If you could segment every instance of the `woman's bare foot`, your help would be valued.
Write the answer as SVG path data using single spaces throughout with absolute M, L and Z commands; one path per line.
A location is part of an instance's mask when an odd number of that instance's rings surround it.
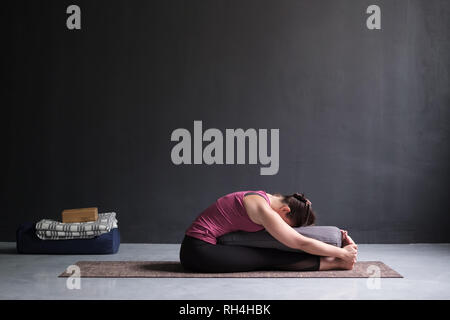
M 338 260 L 338 264 L 341 269 L 346 270 L 352 270 L 355 264 L 355 262 L 350 261 L 350 262 L 339 258 L 335 258 Z
M 319 271 L 326 270 L 352 270 L 354 266 L 354 262 L 349 262 L 339 258 L 331 257 L 321 257 L 320 260 L 320 266 Z
M 342 238 L 342 247 L 343 247 L 350 244 L 356 244 L 350 236 L 349 236 L 347 231 L 345 230 L 341 230 Z

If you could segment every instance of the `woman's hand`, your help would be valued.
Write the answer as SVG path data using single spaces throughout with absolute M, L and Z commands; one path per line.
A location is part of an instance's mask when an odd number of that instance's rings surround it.
M 342 248 L 342 255 L 340 258 L 347 262 L 350 262 L 355 263 L 357 258 L 357 246 L 354 244 L 350 244 L 348 245 L 347 245 Z

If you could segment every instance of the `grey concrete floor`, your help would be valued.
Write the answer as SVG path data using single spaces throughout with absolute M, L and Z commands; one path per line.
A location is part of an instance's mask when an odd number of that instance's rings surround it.
M 183 279 L 160 278 L 134 279 L 115 279 L 81 278 L 81 288 L 69 290 L 66 285 L 67 279 L 58 277 L 68 266 L 80 260 L 156 260 L 169 261 L 178 260 L 179 244 L 122 244 L 117 255 L 16 255 L 15 243 L 2 242 L 0 246 L 0 299 L 151 299 L 164 300 L 197 299 L 208 300 L 212 299 L 223 300 L 233 299 L 268 300 L 286 299 L 290 300 L 321 299 L 450 299 L 450 244 L 359 244 L 358 260 L 381 260 L 404 276 L 404 278 L 381 278 L 378 286 L 374 279 L 369 280 L 360 278 L 344 279 L 300 279 L 232 279 L 228 278 L 198 279 L 187 278 Z

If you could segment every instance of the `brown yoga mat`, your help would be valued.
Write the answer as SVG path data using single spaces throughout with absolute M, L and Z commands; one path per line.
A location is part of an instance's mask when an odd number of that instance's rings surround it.
M 255 271 L 243 272 L 221 273 L 195 273 L 184 270 L 180 262 L 172 261 L 80 261 L 75 264 L 80 268 L 80 277 L 93 278 L 366 278 L 370 277 L 393 278 L 403 278 L 401 275 L 382 262 L 378 261 L 361 261 L 357 262 L 352 270 L 314 271 Z M 58 277 L 70 277 L 73 271 L 69 273 L 64 272 Z

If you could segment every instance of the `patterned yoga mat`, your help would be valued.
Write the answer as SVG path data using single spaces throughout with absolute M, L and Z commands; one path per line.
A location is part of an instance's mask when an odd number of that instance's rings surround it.
M 80 268 L 80 277 L 85 278 L 366 278 L 370 277 L 391 278 L 402 278 L 404 277 L 392 269 L 381 261 L 358 261 L 352 270 L 312 271 L 255 271 L 243 272 L 221 273 L 196 273 L 184 270 L 180 262 L 174 261 L 80 261 L 75 264 Z M 72 275 L 76 276 L 73 271 L 69 272 L 64 271 L 59 277 L 68 277 Z

